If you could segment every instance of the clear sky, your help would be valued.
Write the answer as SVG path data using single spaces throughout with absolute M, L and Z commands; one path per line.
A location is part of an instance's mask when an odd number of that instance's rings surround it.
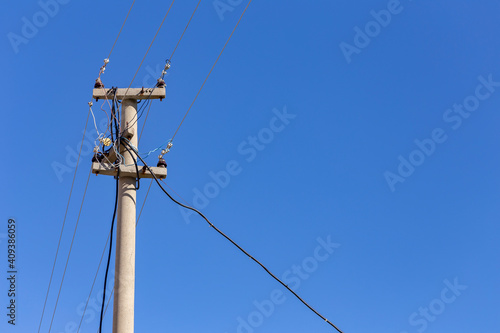
M 168 170 L 167 184 L 187 202 L 201 209 L 215 224 L 278 275 L 316 309 L 345 332 L 421 333 L 498 332 L 499 316 L 500 162 L 500 44 L 498 39 L 500 2 L 492 1 L 369 0 L 253 1 L 178 133 L 167 156 Z M 25 0 L 9 2 L 2 12 L 1 27 L 4 155 L 0 234 L 0 286 L 0 332 L 37 332 L 75 168 L 75 159 L 82 137 L 95 78 L 116 37 L 132 1 Z M 135 332 L 208 332 L 212 333 L 335 332 L 331 328 L 199 218 L 180 209 L 153 183 L 137 228 Z M 138 150 L 148 152 L 171 138 L 248 2 L 238 0 L 202 1 L 173 59 L 167 75 L 167 98 L 153 103 Z M 115 185 L 112 177 L 91 175 L 63 285 L 50 333 L 75 333 L 109 232 L 113 210 Z M 128 87 L 171 1 L 136 2 L 102 77 L 105 86 Z M 41 331 L 48 332 L 88 174 L 96 131 L 90 118 Z M 176 1 L 132 86 L 153 86 L 198 1 Z M 8 324 L 7 236 L 9 217 L 17 224 L 16 326 Z M 104 273 L 100 270 L 80 332 L 97 332 Z M 150 183 L 144 179 L 137 194 L 139 211 Z M 94 104 L 97 126 L 106 120 L 100 102 Z M 111 304 L 104 321 L 104 332 L 111 332 Z M 156 166 L 157 151 L 146 160 Z

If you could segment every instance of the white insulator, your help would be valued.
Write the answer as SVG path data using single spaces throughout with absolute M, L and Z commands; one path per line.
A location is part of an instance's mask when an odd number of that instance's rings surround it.
M 93 102 L 88 102 L 89 107 L 92 107 L 93 106 Z
M 170 149 L 173 145 L 172 141 L 171 143 L 170 141 L 167 145 L 167 148 Z
M 104 59 L 104 63 L 106 64 L 109 63 L 109 58 L 105 58 L 107 59 Z

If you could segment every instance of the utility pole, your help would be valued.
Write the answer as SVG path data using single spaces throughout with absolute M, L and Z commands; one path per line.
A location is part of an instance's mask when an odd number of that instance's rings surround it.
M 113 316 L 113 333 L 134 333 L 135 264 L 136 218 L 136 179 L 138 175 L 134 163 L 136 156 L 132 156 L 125 148 L 124 144 L 120 144 L 120 154 L 124 157 L 123 162 L 119 167 L 119 173 L 116 242 L 115 277 Z M 166 94 L 164 86 L 150 89 L 133 88 L 129 89 L 116 89 L 116 99 L 122 101 L 121 122 L 122 136 L 129 140 L 130 144 L 138 148 L 137 117 L 137 101 L 149 99 L 164 99 Z M 92 172 L 97 174 L 117 176 L 118 168 L 108 163 L 99 162 L 93 162 Z M 115 89 L 95 88 L 92 95 L 96 100 L 103 99 L 113 99 L 115 95 Z M 151 167 L 158 179 L 166 179 L 167 171 L 166 167 Z M 139 178 L 153 178 L 152 174 L 144 167 L 139 167 Z M 114 162 L 117 157 L 109 157 L 110 161 Z

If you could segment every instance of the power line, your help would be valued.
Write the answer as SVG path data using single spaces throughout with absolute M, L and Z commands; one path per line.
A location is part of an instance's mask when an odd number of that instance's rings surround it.
M 50 333 L 53 322 L 55 315 L 59 299 L 63 284 L 66 272 L 70 257 L 71 253 L 79 222 L 86 194 L 92 169 L 93 168 L 91 168 L 88 175 L 82 200 L 75 227 L 70 246 L 68 255 L 64 269 L 62 277 L 61 282 L 55 304 L 54 310 L 48 332 Z
M 144 130 L 145 125 L 148 117 L 149 113 L 152 103 L 152 101 L 149 105 L 146 115 L 144 120 L 143 125 L 141 129 L 141 131 L 138 138 L 138 143 L 139 143 L 142 136 L 142 134 Z
M 108 60 L 109 59 L 112 53 L 120 35 L 126 22 L 133 7 L 135 3 L 135 0 L 133 0 L 132 4 L 127 14 L 123 23 L 115 40 L 108 56 Z
M 168 61 L 171 61 L 179 45 L 193 18 L 201 2 L 201 0 L 199 0 L 190 18 L 175 47 Z M 147 120 L 150 110 L 152 104 L 152 100 L 149 105 L 143 125 L 139 136 L 139 142 L 141 137 Z M 140 118 L 138 117 L 137 121 Z
M 140 63 L 140 64 L 133 77 L 125 93 L 125 97 L 126 96 L 129 90 L 145 59 L 149 52 L 149 51 L 153 44 L 157 36 L 163 25 L 165 20 L 169 13 L 171 8 L 175 1 L 176 0 L 173 0 L 170 5 L 155 35 L 146 52 L 143 58 Z
M 312 307 L 287 285 L 266 268 L 261 262 L 256 259 L 245 250 L 228 236 L 219 229 L 212 223 L 209 220 L 205 215 L 198 210 L 194 208 L 184 204 L 178 201 L 169 194 L 160 183 L 158 179 L 153 171 L 146 163 L 139 154 L 139 152 L 129 143 L 127 139 L 121 138 L 125 144 L 125 145 L 130 147 L 136 154 L 137 158 L 141 160 L 152 175 L 159 186 L 166 195 L 173 201 L 180 206 L 193 211 L 199 215 L 213 228 L 222 236 L 230 242 L 242 252 L 260 266 L 273 278 L 293 294 L 293 295 L 318 316 L 333 327 L 340 333 L 344 333 L 342 331 L 325 317 Z
M 127 20 L 132 9 L 135 3 L 135 0 L 133 0 L 132 5 L 131 5 L 122 25 L 114 42 L 107 58 L 104 59 L 104 63 L 100 68 L 98 77 L 96 81 L 96 85 L 100 85 L 103 89 L 103 86 L 100 77 L 102 76 L 100 75 L 104 73 L 106 67 L 109 62 L 109 59 L 112 53 L 119 38 Z
M 175 1 L 176 0 L 173 0 L 170 5 L 158 29 L 146 52 L 137 69 L 122 99 L 125 99 L 125 97 L 128 93 L 128 92 L 138 73 L 154 42 L 166 19 Z M 136 119 L 135 122 L 137 122 L 140 116 L 136 115 Z M 148 115 L 149 113 L 149 108 L 147 114 Z M 127 128 L 131 126 L 133 125 L 129 125 Z M 152 90 L 150 94 L 151 95 L 152 94 Z M 178 44 L 181 41 L 179 40 Z M 182 40 L 182 35 L 181 38 Z
M 175 52 L 181 41 L 191 21 L 201 2 L 201 0 L 199 0 L 199 1 L 196 6 L 185 28 L 172 53 L 169 59 L 171 61 Z
M 63 220 L 63 222 L 59 238 L 55 256 L 53 265 L 50 277 L 46 295 L 39 325 L 38 329 L 38 333 L 40 332 L 41 327 L 47 302 L 50 290 L 54 272 L 57 260 L 64 229 L 68 211 L 74 186 L 82 149 L 89 118 L 91 110 L 89 109 L 84 129 L 77 160 L 74 174 L 71 186 L 67 204 Z
M 252 1 L 253 0 L 250 0 L 244 10 L 235 26 L 221 51 L 212 67 L 209 72 L 198 92 L 195 97 L 184 116 L 181 121 L 173 136 L 172 137 L 171 141 L 174 141 L 173 140 L 180 128 L 187 116 L 190 110 L 194 104 L 197 98 L 204 86 L 207 81 L 224 50 L 229 42 L 231 38 L 239 24 L 242 18 L 249 6 Z
M 123 129 L 122 133 L 128 129 L 135 125 L 142 116 L 146 107 L 148 107 L 148 110 L 146 114 L 146 119 L 147 117 L 152 104 L 152 100 L 150 99 L 146 99 L 146 102 L 142 103 L 140 107 L 137 111 L 136 113 L 133 117 L 134 120 L 124 129 Z M 153 89 L 152 88 L 148 97 L 148 98 L 153 94 L 154 88 L 158 87 L 157 83 Z M 142 131 L 144 128 L 144 123 L 143 126 L 141 130 L 141 134 L 142 136 Z

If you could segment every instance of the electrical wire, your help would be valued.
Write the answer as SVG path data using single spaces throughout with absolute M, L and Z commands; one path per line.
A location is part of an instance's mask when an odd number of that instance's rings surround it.
M 201 2 L 201 0 L 199 0 L 199 1 L 196 6 L 188 21 L 188 22 L 181 35 L 170 57 L 167 61 L 171 61 L 179 45 L 193 18 Z M 131 126 L 140 119 L 142 115 L 141 110 L 141 108 L 143 113 L 142 105 L 141 107 L 137 113 L 138 114 L 137 118 L 132 125 L 129 125 L 129 127 Z M 146 119 L 148 117 L 152 102 L 148 98 L 146 103 L 150 105 L 149 106 L 146 115 Z M 137 72 L 133 79 L 126 91 L 125 95 L 127 94 L 129 89 L 137 74 Z M 140 136 L 142 136 L 142 131 L 144 130 L 145 122 L 144 123 L 142 127 L 141 134 Z M 168 11 L 170 11 L 170 7 L 166 14 L 164 20 L 168 14 Z M 139 67 L 140 68 L 142 64 L 142 61 L 141 64 Z M 171 5 L 172 6 L 173 5 L 173 1 Z M 151 96 L 152 92 L 152 90 L 150 94 Z M 153 41 L 150 46 L 151 47 Z M 158 32 L 160 30 L 159 28 Z M 136 70 L 138 71 L 140 69 Z M 156 39 L 156 34 L 155 37 Z
M 135 3 L 135 0 L 133 0 L 132 4 L 127 14 L 123 23 L 115 40 L 108 56 L 108 60 L 109 59 L 112 53 L 120 35 L 126 22 L 133 7 Z
M 41 327 L 44 315 L 49 294 L 53 277 L 54 272 L 57 260 L 64 229 L 67 216 L 71 199 L 72 194 L 80 160 L 81 154 L 82 149 L 89 118 L 90 116 L 90 108 L 88 113 L 85 125 L 78 155 L 74 174 L 67 203 L 62 225 L 57 247 L 49 282 L 45 299 L 38 329 L 38 333 L 40 332 Z
M 115 101 L 113 97 L 113 101 L 112 106 L 110 106 L 111 111 L 111 115 L 109 124 L 110 124 L 109 128 L 111 137 L 111 140 L 114 141 L 115 139 L 113 128 L 113 126 L 114 124 L 116 129 L 116 122 L 117 120 L 115 114 Z M 111 88 L 111 90 L 115 89 L 116 88 Z M 114 92 L 116 95 L 116 90 Z M 115 134 L 118 135 L 118 134 L 119 133 Z
M 112 106 L 108 97 L 108 93 L 113 91 L 114 88 L 108 89 L 108 91 L 103 87 L 101 87 L 101 89 L 104 93 L 104 100 L 101 106 L 101 110 L 105 113 L 107 118 L 109 117 L 103 107 L 106 103 L 108 104 L 110 111 L 112 108 Z M 109 118 L 108 124 L 105 132 L 106 134 L 109 130 L 111 132 L 110 126 L 112 125 L 113 120 L 113 116 L 112 114 Z
M 80 218 L 85 198 L 89 182 L 90 177 L 92 170 L 92 168 L 90 168 L 83 195 L 82 200 L 75 227 L 70 245 L 70 246 L 67 258 L 62 277 L 59 289 L 57 296 L 55 305 L 51 321 L 48 332 L 50 333 L 56 312 L 58 303 L 60 296 L 64 280 L 68 265 L 71 253 L 75 238 Z
M 204 81 L 195 97 L 184 116 L 181 121 L 178 127 L 174 133 L 171 140 L 173 141 L 174 138 L 182 125 L 188 114 L 195 102 L 208 79 L 222 54 L 230 40 L 235 31 L 239 24 L 243 16 L 247 10 L 252 0 L 250 0 L 244 10 L 234 28 L 231 33 L 229 37 L 213 65 Z
M 188 205 L 188 202 L 170 186 L 162 179 L 159 180 L 166 186 L 176 195 L 186 204 Z
M 124 99 L 127 94 L 139 71 L 154 42 L 166 19 L 175 1 L 176 0 L 173 0 L 170 5 L 158 29 L 145 54 L 139 65 L 139 66 L 134 75 L 124 95 Z
M 169 194 L 164 188 L 161 184 L 153 171 L 146 163 L 139 154 L 137 150 L 133 148 L 133 146 L 129 144 L 128 140 L 124 138 L 120 138 L 124 141 L 126 147 L 128 145 L 136 154 L 137 158 L 141 160 L 152 175 L 155 180 L 164 193 L 173 201 L 180 206 L 195 212 L 203 218 L 210 226 L 247 256 L 260 266 L 273 278 L 293 294 L 293 295 L 318 316 L 333 327 L 340 333 L 344 333 L 341 330 L 306 302 L 302 298 L 283 282 L 271 272 L 259 261 L 252 256 L 245 250 L 228 236 L 219 229 L 212 223 L 209 220 L 205 215 L 198 210 L 194 208 L 184 204 L 178 201 Z
M 128 129 L 135 125 L 142 116 L 144 112 L 144 110 L 149 104 L 148 112 L 147 112 L 149 115 L 149 110 L 152 103 L 152 101 L 150 98 L 154 90 L 157 86 L 156 84 L 155 87 L 151 88 L 151 91 L 149 95 L 145 98 L 146 102 L 141 105 L 134 116 L 132 118 L 130 122 L 125 129 L 123 129 L 122 133 L 126 131 Z
M 116 142 L 117 138 L 121 136 L 120 126 L 121 124 L 119 117 L 120 117 L 119 108 L 116 96 L 117 92 L 117 88 L 116 87 L 111 89 L 113 89 L 113 98 L 111 114 L 112 114 L 112 122 L 114 123 L 115 129 L 115 137 L 113 137 L 113 134 L 112 127 L 111 125 L 111 130 L 112 140 Z M 117 105 L 118 107 L 118 113 L 117 110 Z
M 98 78 L 96 81 L 97 84 L 98 82 L 102 85 L 101 79 L 100 78 L 101 76 L 104 72 L 108 63 L 109 63 L 109 59 L 114 49 L 119 37 L 120 36 L 124 26 L 135 3 L 135 0 L 134 0 L 128 12 L 115 40 L 113 44 L 109 54 L 107 58 L 104 59 L 104 63 L 100 68 L 98 76 Z
M 118 168 L 116 179 L 116 189 L 114 209 L 111 223 L 109 249 L 107 262 L 104 281 L 103 294 L 103 298 L 101 307 L 99 327 L 99 333 L 103 332 L 102 331 L 102 326 L 104 306 L 106 293 L 107 280 L 111 257 L 113 241 L 113 234 L 114 224 L 117 208 L 118 201 L 119 185 L 119 177 L 120 169 Z
M 199 0 L 189 20 L 174 49 L 170 57 L 167 61 L 171 60 L 177 49 L 194 16 L 202 0 Z M 152 45 L 156 36 L 160 30 L 164 20 L 165 20 L 173 4 L 174 0 L 171 4 L 152 42 L 138 68 L 136 72 L 132 81 L 126 91 L 125 96 L 126 96 L 132 84 L 146 56 L 149 51 L 149 49 Z M 141 118 L 143 110 L 142 105 L 137 113 L 137 117 L 132 124 L 127 127 L 131 126 Z M 147 119 L 152 103 L 148 98 L 146 104 L 150 104 L 146 114 L 146 119 Z M 144 128 L 145 123 L 144 122 L 141 132 L 141 136 Z M 153 91 L 151 91 L 150 96 L 151 96 Z M 155 87 L 156 88 L 157 84 Z
M 199 1 L 196 6 L 186 26 L 173 51 L 169 59 L 171 61 L 175 52 L 181 41 L 191 21 L 201 2 L 201 0 L 199 0 Z
M 194 16 L 201 2 L 201 0 L 199 0 L 191 16 L 176 45 L 168 61 L 171 61 L 182 39 Z M 152 101 L 151 101 L 148 108 L 144 122 L 139 136 L 139 141 L 138 139 L 139 142 L 141 137 L 145 126 L 146 121 L 148 117 L 152 103 Z M 138 116 L 137 120 L 139 120 L 141 116 Z M 148 101 L 150 101 L 149 98 Z
M 95 116 L 93 111 L 92 108 L 93 103 L 91 102 L 89 102 L 89 107 L 93 120 L 94 125 L 98 138 L 102 137 L 101 136 L 101 134 L 98 129 L 96 122 Z
M 144 120 L 143 125 L 140 132 L 138 140 L 138 144 L 139 143 L 142 136 L 142 132 L 143 133 L 146 122 L 151 108 L 152 103 L 152 101 L 149 105 L 146 115 L 145 119 Z

